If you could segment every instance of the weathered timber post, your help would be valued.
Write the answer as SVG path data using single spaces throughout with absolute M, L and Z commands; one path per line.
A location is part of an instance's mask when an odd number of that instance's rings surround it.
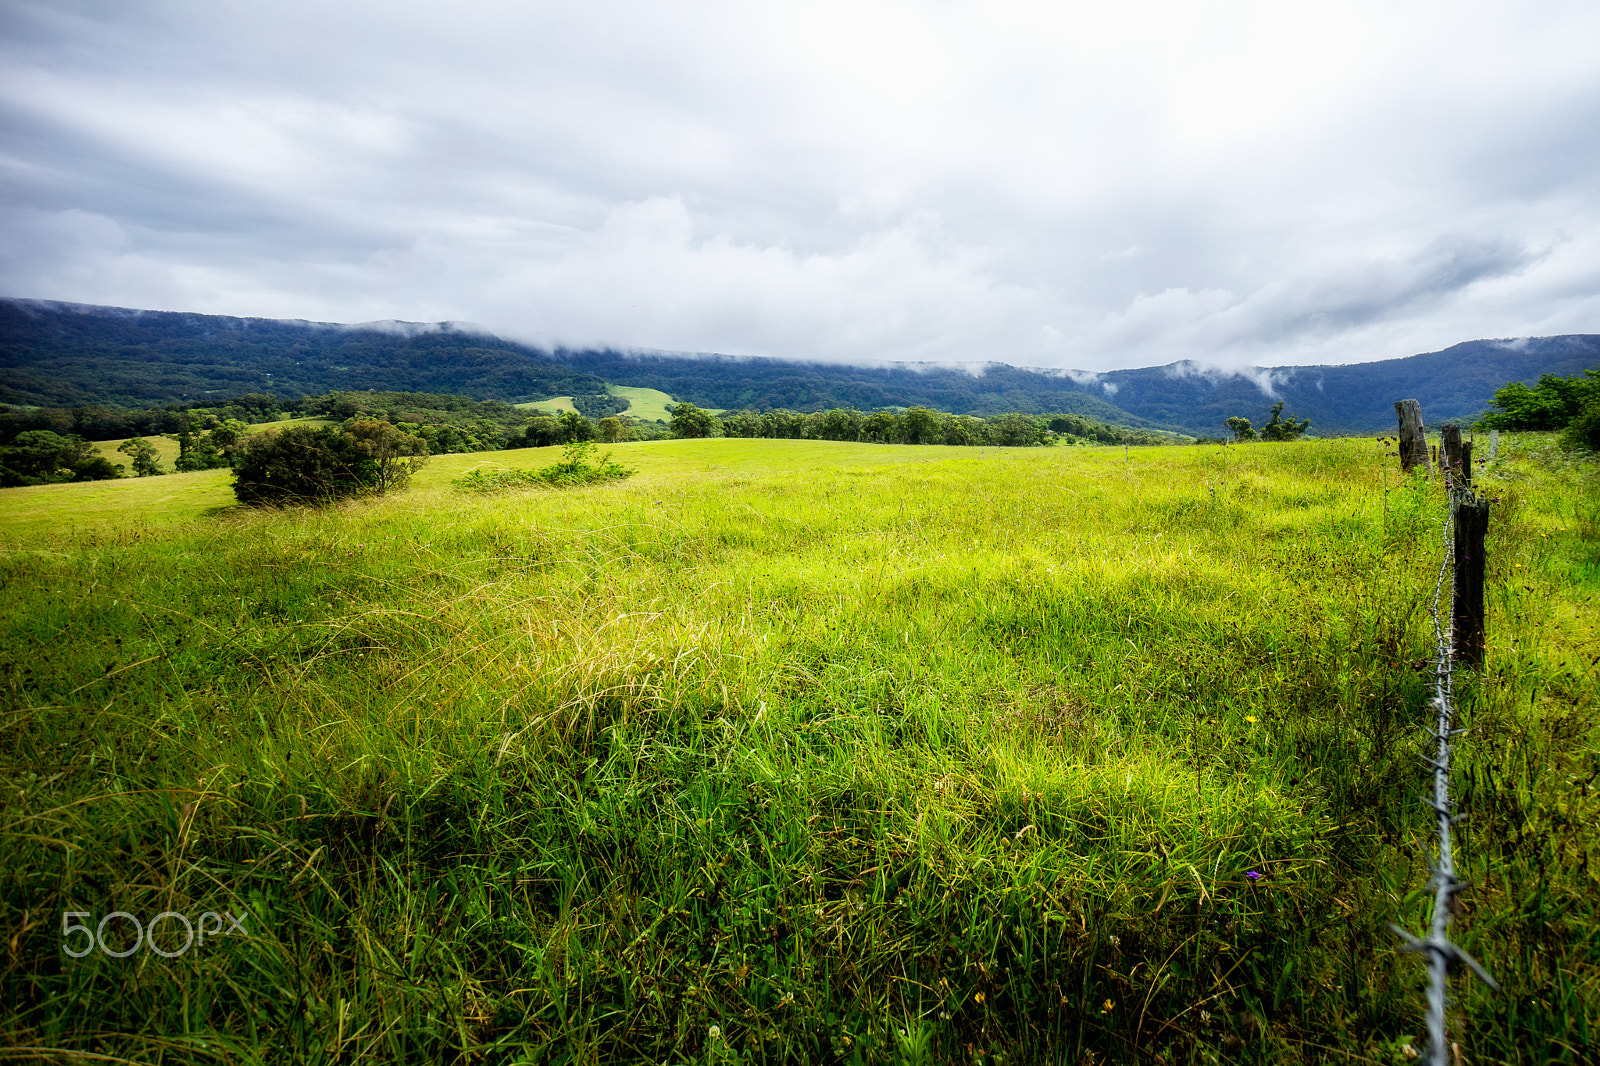
M 1447 423 L 1440 427 L 1442 461 L 1441 468 L 1449 472 L 1459 480 L 1461 464 L 1461 448 L 1462 444 L 1460 428 L 1456 423 Z
M 1485 618 L 1484 595 L 1485 571 L 1485 543 L 1490 504 L 1467 495 L 1455 503 L 1454 536 L 1454 570 L 1452 616 L 1452 657 L 1455 662 L 1468 667 L 1481 667 L 1485 646 Z
M 1490 434 L 1489 459 L 1498 458 L 1499 435 L 1500 431 L 1497 429 L 1491 429 Z
M 1463 486 L 1470 487 L 1473 473 L 1472 469 L 1474 442 L 1469 440 L 1462 443 L 1460 482 Z
M 1402 470 L 1408 472 L 1420 463 L 1426 471 L 1431 473 L 1428 456 L 1428 452 L 1419 400 L 1410 399 L 1395 402 L 1395 407 L 1399 423 L 1399 448 Z

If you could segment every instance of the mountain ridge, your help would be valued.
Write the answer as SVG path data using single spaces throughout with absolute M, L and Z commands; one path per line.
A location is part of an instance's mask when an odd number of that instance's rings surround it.
M 814 410 L 840 405 L 868 409 L 925 405 L 959 414 L 1070 412 L 1122 425 L 1218 436 L 1225 418 L 1238 414 L 1259 422 L 1278 398 L 1297 416 L 1311 418 L 1313 434 L 1371 432 L 1391 428 L 1395 399 L 1419 398 L 1429 423 L 1470 418 L 1486 408 L 1495 389 L 1514 379 L 1531 384 L 1544 372 L 1567 377 L 1600 362 L 1600 334 L 1470 340 L 1436 352 L 1359 363 L 1223 369 L 1189 361 L 1103 372 L 1015 366 L 994 359 L 962 365 L 885 363 L 867 365 L 632 348 L 540 348 L 465 322 L 412 323 L 398 320 L 351 324 L 135 309 L 35 299 L 0 298 L 0 403 L 59 406 L 105 403 L 136 406 L 258 391 L 288 396 L 370 388 L 449 393 L 515 402 L 602 391 L 606 383 L 656 389 L 709 408 Z

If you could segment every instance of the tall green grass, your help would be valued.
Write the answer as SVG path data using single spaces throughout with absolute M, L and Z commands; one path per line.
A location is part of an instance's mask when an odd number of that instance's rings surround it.
M 1419 929 L 1426 918 L 1425 599 L 1438 563 L 1443 505 L 1435 486 L 1403 479 L 1371 441 L 1133 451 L 924 449 L 816 442 L 713 440 L 628 446 L 638 476 L 620 484 L 479 498 L 448 484 L 485 457 L 441 456 L 408 494 L 319 512 L 222 509 L 164 526 L 99 517 L 79 530 L 12 514 L 3 555 L 0 851 L 5 1042 L 137 1061 L 938 1062 L 1399 1062 L 1418 1024 L 1423 968 L 1397 954 L 1388 921 Z M 1507 989 L 1499 998 L 1461 979 L 1452 1029 L 1473 1063 L 1583 1061 L 1600 1008 L 1597 978 L 1596 542 L 1592 469 L 1528 452 L 1494 466 L 1488 666 L 1463 684 L 1461 863 L 1473 880 L 1456 933 Z M 63 911 L 247 915 L 248 931 L 174 957 L 64 953 Z

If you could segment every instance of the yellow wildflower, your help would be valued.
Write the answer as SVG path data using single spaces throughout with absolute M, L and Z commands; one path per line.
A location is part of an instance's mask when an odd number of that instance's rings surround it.
M 1254 716 L 1246 716 L 1245 720 L 1247 723 L 1254 724 L 1257 722 L 1257 718 Z

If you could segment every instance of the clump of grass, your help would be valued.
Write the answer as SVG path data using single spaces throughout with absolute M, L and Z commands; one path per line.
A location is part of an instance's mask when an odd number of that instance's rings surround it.
M 506 469 L 491 471 L 476 469 L 452 483 L 461 491 L 484 494 L 537 486 L 562 487 L 626 479 L 637 471 L 612 460 L 610 451 L 594 456 L 595 444 L 591 441 L 574 441 L 564 446 L 562 460 L 538 470 Z

